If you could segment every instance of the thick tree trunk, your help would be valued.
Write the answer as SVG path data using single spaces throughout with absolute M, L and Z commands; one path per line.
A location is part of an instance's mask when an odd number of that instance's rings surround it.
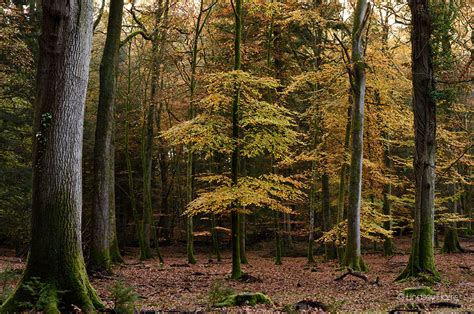
M 53 313 L 62 310 L 73 310 L 73 305 L 87 311 L 92 311 L 103 307 L 95 291 L 89 283 L 82 252 L 81 236 L 82 186 L 82 151 L 84 108 L 86 95 L 91 47 L 93 1 L 68 1 L 42 0 L 42 34 L 40 38 L 40 51 L 37 78 L 37 89 L 34 132 L 32 227 L 30 249 L 24 273 L 15 291 L 0 308 L 0 312 L 13 312 L 23 309 L 25 302 L 33 302 L 34 296 L 23 286 L 35 277 L 46 285 L 42 292 L 48 301 L 43 307 L 44 312 Z M 65 308 L 59 309 L 58 297 Z
M 238 184 L 239 170 L 239 149 L 238 145 L 239 135 L 239 113 L 240 93 L 240 89 L 237 85 L 232 106 L 232 139 L 234 143 L 234 147 L 231 160 L 231 167 L 232 185 L 235 186 Z M 241 266 L 240 245 L 240 216 L 237 208 L 234 208 L 231 216 L 232 238 L 232 272 L 231 277 L 236 280 L 242 276 Z M 235 0 L 234 4 L 235 8 L 234 14 L 235 18 L 235 27 L 234 50 L 235 55 L 234 70 L 241 70 L 241 51 L 242 29 L 242 0 Z
M 352 48 L 353 78 L 354 84 L 353 88 L 354 104 L 352 114 L 352 149 L 350 173 L 350 184 L 348 214 L 348 228 L 347 241 L 345 253 L 344 265 L 354 270 L 366 270 L 366 267 L 361 258 L 360 219 L 362 176 L 363 144 L 364 101 L 366 83 L 365 70 L 363 35 L 369 16 L 370 9 L 367 0 L 358 0 L 354 14 L 354 18 L 352 34 Z
M 109 14 L 106 39 L 100 69 L 100 86 L 95 138 L 94 157 L 94 198 L 91 245 L 89 268 L 94 271 L 110 271 L 111 258 L 113 254 L 115 261 L 122 261 L 118 248 L 116 233 L 115 222 L 114 178 L 115 174 L 114 153 L 114 104 L 116 85 L 116 72 L 120 42 L 123 8 L 123 0 L 111 0 Z
M 415 126 L 415 152 L 414 156 L 415 188 L 415 206 L 414 211 L 415 215 L 411 253 L 407 268 L 399 275 L 398 280 L 410 277 L 418 277 L 438 279 L 439 275 L 435 267 L 433 241 L 434 243 L 434 209 L 436 137 L 436 105 L 434 97 L 435 86 L 434 82 L 431 43 L 430 45 L 431 27 L 429 5 L 429 0 L 410 0 L 410 5 L 412 16 L 412 56 L 413 106 Z

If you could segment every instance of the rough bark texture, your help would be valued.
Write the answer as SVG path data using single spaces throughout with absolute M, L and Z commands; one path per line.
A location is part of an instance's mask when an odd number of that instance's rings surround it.
M 239 170 L 239 149 L 238 145 L 239 133 L 239 114 L 240 92 L 240 88 L 236 87 L 232 108 L 232 139 L 234 142 L 234 147 L 231 160 L 231 167 L 232 185 L 234 186 L 238 184 Z M 232 243 L 232 272 L 231 277 L 236 280 L 242 276 L 241 266 L 240 245 L 240 215 L 235 208 L 231 215 Z M 242 29 L 242 0 L 235 0 L 234 4 L 235 8 L 234 14 L 235 18 L 235 27 L 234 50 L 235 55 L 234 66 L 234 70 L 241 70 L 241 51 Z
M 59 312 L 59 297 L 66 308 L 60 310 L 72 309 L 72 304 L 86 311 L 92 311 L 103 307 L 95 291 L 89 283 L 83 257 L 81 243 L 82 179 L 82 151 L 84 106 L 86 95 L 91 47 L 93 1 L 71 1 L 43 0 L 42 5 L 42 34 L 39 40 L 40 50 L 37 77 L 37 92 L 35 110 L 33 172 L 32 235 L 29 254 L 23 276 L 14 292 L 0 308 L 1 313 L 21 310 L 21 302 L 32 302 L 32 294 L 22 286 L 36 276 L 46 287 L 43 292 L 50 298 L 43 311 L 50 313 Z
M 354 15 L 354 21 L 352 33 L 352 48 L 353 78 L 354 84 L 353 88 L 354 104 L 352 114 L 352 151 L 350 173 L 350 184 L 348 214 L 348 228 L 347 241 L 344 261 L 343 265 L 355 270 L 367 270 L 361 258 L 360 243 L 360 216 L 361 198 L 362 176 L 363 144 L 364 101 L 366 80 L 365 75 L 364 46 L 362 36 L 368 19 L 369 7 L 367 0 L 358 0 Z
M 411 253 L 407 268 L 399 275 L 398 280 L 410 277 L 419 277 L 435 279 L 439 277 L 435 267 L 433 241 L 434 243 L 434 199 L 435 183 L 436 105 L 433 95 L 435 90 L 433 73 L 432 54 L 430 41 L 431 29 L 429 6 L 429 0 L 411 0 L 410 5 L 412 16 L 412 57 L 413 103 L 415 130 L 415 147 L 414 160 L 415 182 L 415 194 L 414 223 Z
M 100 67 L 100 85 L 94 151 L 94 194 L 91 249 L 89 268 L 94 271 L 110 271 L 111 257 L 112 250 L 114 259 L 120 261 L 121 259 L 118 247 L 115 224 L 114 176 L 115 172 L 114 156 L 115 152 L 114 145 L 114 104 L 116 85 L 116 72 L 120 42 L 123 8 L 123 0 L 111 0 L 109 14 L 106 39 Z

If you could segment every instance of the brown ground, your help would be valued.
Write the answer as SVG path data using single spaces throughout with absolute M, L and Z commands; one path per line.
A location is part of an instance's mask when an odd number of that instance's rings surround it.
M 140 262 L 133 256 L 126 256 L 124 265 L 114 266 L 114 275 L 97 278 L 92 278 L 92 282 L 108 305 L 113 307 L 108 290 L 115 282 L 121 280 L 127 285 L 133 287 L 139 295 L 138 308 L 186 311 L 204 310 L 209 309 L 207 300 L 210 287 L 217 282 L 224 286 L 233 287 L 236 291 L 265 292 L 274 302 L 274 306 L 259 307 L 260 310 L 281 309 L 286 305 L 295 303 L 304 299 L 316 300 L 330 306 L 334 310 L 346 311 L 367 310 L 391 310 L 399 304 L 414 303 L 399 296 L 404 288 L 420 285 L 416 282 L 394 283 L 394 278 L 403 270 L 409 256 L 400 254 L 387 258 L 378 253 L 364 253 L 364 259 L 371 269 L 368 273 L 369 283 L 350 275 L 341 281 L 333 281 L 341 273 L 336 262 L 319 260 L 316 268 L 307 267 L 305 257 L 286 257 L 282 266 L 275 266 L 273 258 L 269 257 L 270 243 L 265 250 L 251 251 L 247 253 L 251 265 L 242 265 L 245 272 L 263 281 L 250 283 L 227 280 L 230 269 L 230 254 L 225 254 L 222 262 L 218 263 L 209 259 L 209 255 L 197 254 L 198 264 L 189 266 L 185 264 L 184 249 L 179 248 L 181 252 L 177 254 L 177 246 L 162 249 L 166 264 L 161 268 L 157 260 Z M 422 300 L 429 303 L 447 300 L 461 305 L 463 310 L 474 310 L 474 253 L 458 254 L 436 254 L 437 267 L 442 276 L 442 281 L 432 287 L 438 295 L 432 300 Z M 23 266 L 22 261 L 5 251 L 0 260 L 0 272 L 7 267 L 19 268 Z M 398 239 L 396 243 L 399 249 L 406 251 L 409 245 L 409 239 Z M 461 241 L 464 248 L 474 251 L 474 239 Z M 379 277 L 380 285 L 372 283 Z

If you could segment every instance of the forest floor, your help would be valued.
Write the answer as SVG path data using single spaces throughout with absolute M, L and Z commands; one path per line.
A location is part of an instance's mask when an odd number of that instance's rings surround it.
M 332 311 L 389 311 L 401 305 L 417 303 L 428 304 L 443 302 L 459 304 L 462 308 L 452 309 L 444 308 L 439 311 L 465 311 L 474 310 L 474 244 L 474 237 L 461 239 L 462 246 L 472 252 L 459 254 L 436 254 L 436 265 L 442 277 L 442 281 L 431 286 L 437 295 L 416 300 L 403 298 L 403 288 L 420 286 L 417 282 L 394 282 L 395 277 L 404 269 L 408 259 L 409 238 L 396 239 L 395 243 L 400 253 L 387 258 L 378 253 L 366 252 L 363 257 L 370 268 L 367 282 L 354 276 L 348 276 L 338 282 L 334 280 L 342 273 L 336 261 L 325 261 L 320 258 L 314 267 L 307 267 L 306 257 L 285 257 L 282 265 L 276 266 L 270 252 L 272 243 L 248 251 L 247 256 L 250 263 L 243 266 L 244 272 L 252 276 L 247 282 L 229 280 L 229 273 L 231 265 L 230 252 L 224 252 L 222 261 L 218 262 L 208 254 L 197 254 L 198 263 L 194 265 L 187 265 L 183 248 L 177 253 L 178 247 L 162 247 L 162 254 L 165 258 L 165 265 L 161 266 L 157 259 L 142 262 L 137 260 L 134 248 L 126 251 L 125 264 L 113 266 L 113 275 L 92 277 L 92 282 L 107 305 L 113 307 L 110 292 L 111 287 L 119 281 L 132 288 L 139 294 L 137 309 L 158 310 L 186 312 L 212 310 L 209 300 L 210 291 L 217 286 L 231 288 L 238 292 L 263 292 L 273 300 L 273 305 L 260 305 L 253 309 L 249 307 L 234 309 L 240 312 L 285 311 L 293 304 L 303 300 L 311 300 L 323 303 Z M 13 256 L 13 252 L 0 249 L 0 273 L 7 268 L 19 269 L 23 268 L 23 261 Z

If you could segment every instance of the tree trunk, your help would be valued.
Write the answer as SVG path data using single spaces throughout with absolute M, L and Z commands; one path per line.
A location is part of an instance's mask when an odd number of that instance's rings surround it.
M 343 162 L 341 166 L 340 175 L 338 195 L 338 199 L 337 222 L 338 224 L 342 222 L 345 218 L 344 212 L 346 196 L 345 197 L 346 187 L 347 168 L 346 158 L 346 154 L 348 151 L 350 143 L 351 119 L 352 106 L 349 106 L 348 109 L 346 127 L 345 131 L 344 150 Z M 340 262 L 343 262 L 345 250 L 343 245 L 339 245 L 337 250 L 338 252 L 338 258 Z
M 350 173 L 350 184 L 348 214 L 348 226 L 347 241 L 344 261 L 343 265 L 358 271 L 367 269 L 361 257 L 360 220 L 362 177 L 363 142 L 364 101 L 366 82 L 365 73 L 364 46 L 362 37 L 370 14 L 370 8 L 367 0 L 358 0 L 354 15 L 354 21 L 352 33 L 352 46 L 353 78 L 354 84 L 353 88 L 354 104 L 352 114 L 352 149 Z
M 442 252 L 447 253 L 455 253 L 464 252 L 464 250 L 461 246 L 459 240 L 457 224 L 458 223 L 454 222 L 445 228 L 444 244 L 443 245 Z M 458 200 L 454 200 L 450 205 L 452 213 L 457 214 L 458 210 Z M 451 184 L 449 191 L 452 196 L 456 195 L 456 184 Z
M 392 226 L 392 221 L 391 214 L 392 216 L 391 207 L 391 201 L 389 198 L 392 192 L 392 187 L 390 183 L 385 183 L 383 187 L 383 214 L 389 216 L 390 216 L 389 220 L 384 222 L 384 228 L 389 231 L 391 230 Z M 390 156 L 390 150 L 389 143 L 386 142 L 384 150 L 384 161 L 387 173 L 389 172 L 392 167 Z M 386 238 L 384 242 L 384 255 L 389 256 L 394 254 L 394 246 L 392 238 Z
M 435 86 L 434 82 L 431 43 L 430 45 L 431 27 L 429 5 L 429 0 L 410 0 L 410 5 L 412 16 L 412 56 L 413 106 L 415 126 L 415 146 L 414 161 L 415 183 L 415 201 L 412 245 L 410 257 L 407 267 L 399 276 L 398 280 L 410 277 L 418 277 L 438 279 L 439 275 L 435 267 L 433 241 L 434 243 L 434 208 L 435 174 L 435 159 L 436 151 L 435 147 L 436 135 L 436 105 L 434 97 Z
M 112 252 L 115 259 L 121 261 L 120 253 L 116 242 L 114 186 L 115 167 L 114 160 L 115 151 L 114 146 L 114 104 L 116 85 L 116 77 L 122 20 L 124 0 L 111 0 L 109 14 L 106 39 L 100 69 L 100 86 L 95 138 L 94 157 L 94 197 L 92 226 L 91 249 L 89 266 L 92 271 L 110 271 Z
M 234 145 L 231 161 L 231 166 L 232 186 L 236 186 L 238 184 L 239 170 L 239 149 L 238 145 L 239 135 L 239 113 L 240 93 L 240 89 L 237 85 L 236 88 L 232 108 L 232 138 Z M 240 216 L 237 208 L 234 208 L 231 215 L 232 235 L 232 279 L 239 279 L 242 275 L 241 267 L 240 244 Z M 242 29 L 242 0 L 235 0 L 235 9 L 234 13 L 235 19 L 235 28 L 234 51 L 235 55 L 234 70 L 241 70 L 241 51 Z
M 280 217 L 279 212 L 274 211 L 274 219 L 275 239 L 275 251 L 276 249 L 275 256 L 275 265 L 281 265 L 282 263 L 282 247 L 280 231 Z
M 26 302 L 31 302 L 36 298 L 23 286 L 35 278 L 46 285 L 42 293 L 43 300 L 48 300 L 42 310 L 48 313 L 54 313 L 60 310 L 73 310 L 73 305 L 85 311 L 92 311 L 103 308 L 99 297 L 89 282 L 82 253 L 81 226 L 82 196 L 82 146 L 84 113 L 91 48 L 93 5 L 92 1 L 61 1 L 43 0 L 42 5 L 42 34 L 39 40 L 40 48 L 37 78 L 37 89 L 34 130 L 32 223 L 30 249 L 23 275 L 15 291 L 5 302 L 0 309 L 1 313 L 23 310 Z M 65 308 L 59 308 L 59 297 Z
M 130 153 L 129 136 L 129 120 L 128 116 L 131 110 L 130 105 L 131 81 L 131 43 L 130 41 L 128 52 L 128 60 L 127 93 L 126 112 L 124 137 L 125 145 L 125 156 L 127 172 L 128 185 L 129 189 L 130 201 L 131 208 L 136 230 L 140 251 L 140 256 L 144 255 L 143 253 L 145 249 L 144 237 L 143 222 L 143 218 L 141 218 L 138 212 L 137 208 L 134 183 L 132 166 Z
M 322 203 L 323 215 L 324 231 L 326 232 L 331 230 L 332 226 L 332 216 L 330 204 L 329 178 L 329 174 L 325 173 L 324 172 L 321 178 L 322 188 Z M 325 243 L 325 253 L 326 259 L 335 259 L 337 256 L 337 252 L 334 243 Z

